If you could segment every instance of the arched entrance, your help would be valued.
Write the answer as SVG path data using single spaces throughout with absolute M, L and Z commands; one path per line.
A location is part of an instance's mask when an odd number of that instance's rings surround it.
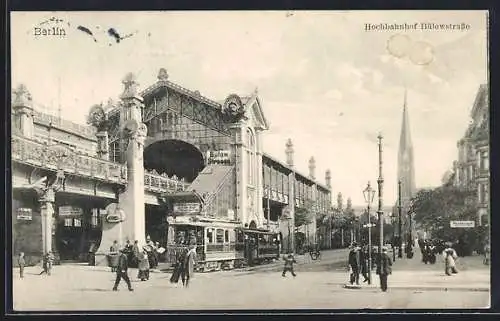
M 249 225 L 249 228 L 252 229 L 256 229 L 257 227 L 256 223 L 255 221 L 251 221 Z
M 184 178 L 187 182 L 191 182 L 197 177 L 199 173 L 204 167 L 204 157 L 200 150 L 192 144 L 179 140 L 162 140 L 149 145 L 144 152 L 144 166 L 146 170 L 154 170 L 161 174 L 165 173 L 169 176 L 175 175 L 180 179 Z

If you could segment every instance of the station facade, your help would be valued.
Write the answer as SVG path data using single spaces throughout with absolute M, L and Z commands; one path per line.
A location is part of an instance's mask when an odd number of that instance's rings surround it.
M 300 228 L 309 243 L 318 242 L 315 217 L 328 213 L 331 207 L 331 177 L 327 170 L 324 184 L 316 181 L 314 157 L 309 160 L 309 174 L 302 174 L 295 169 L 293 144 L 290 139 L 283 145 L 288 160 L 284 164 L 262 149 L 263 132 L 269 128 L 257 90 L 248 95 L 229 94 L 224 101 L 215 101 L 171 82 L 165 69 L 160 69 L 156 82 L 141 92 L 133 74 L 128 73 L 123 81 L 124 89 L 119 101 L 91 107 L 88 116 L 88 127 L 36 111 L 29 90 L 21 84 L 14 92 L 12 107 L 12 180 L 13 253 L 25 252 L 28 261 L 37 262 L 43 253 L 52 250 L 61 261 L 85 261 L 89 253 L 95 253 L 98 261 L 106 254 L 115 239 L 121 244 L 128 240 L 144 244 L 147 235 L 163 244 L 169 243 L 169 224 L 182 221 L 200 221 L 280 232 L 283 247 L 293 247 L 295 210 L 306 206 L 311 216 L 311 223 Z M 205 234 L 209 242 L 231 242 L 235 240 Z

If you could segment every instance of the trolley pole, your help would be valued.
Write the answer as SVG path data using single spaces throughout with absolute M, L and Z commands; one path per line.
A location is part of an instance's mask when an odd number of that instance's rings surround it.
M 382 164 L 383 166 L 382 157 L 382 141 L 383 137 L 380 133 L 377 138 L 378 138 L 379 156 L 379 177 L 377 181 L 378 185 L 378 213 L 379 235 L 379 259 L 381 259 L 382 253 L 382 249 L 384 241 L 383 228 L 384 221 L 383 202 L 383 183 L 384 181 L 382 173 Z

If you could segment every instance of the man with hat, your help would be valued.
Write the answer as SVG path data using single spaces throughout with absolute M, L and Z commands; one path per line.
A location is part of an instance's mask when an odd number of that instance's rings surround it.
M 382 252 L 379 258 L 377 266 L 377 271 L 375 272 L 379 275 L 380 279 L 380 283 L 382 291 L 385 292 L 387 291 L 387 283 L 388 275 L 392 273 L 392 261 L 387 252 L 388 252 L 387 247 L 383 246 L 385 247 L 382 247 Z
M 351 247 L 348 258 L 348 263 L 351 271 L 350 278 L 350 283 L 352 284 L 355 282 L 358 286 L 359 284 L 359 277 L 361 264 L 360 249 L 357 245 L 357 244 L 358 243 L 354 242 Z
M 133 291 L 130 280 L 128 274 L 128 262 L 127 255 L 123 252 L 125 252 L 124 248 L 121 248 L 119 252 L 118 264 L 116 268 L 116 276 L 115 285 L 114 283 L 113 291 L 117 291 L 117 288 L 122 278 L 127 284 L 129 291 Z

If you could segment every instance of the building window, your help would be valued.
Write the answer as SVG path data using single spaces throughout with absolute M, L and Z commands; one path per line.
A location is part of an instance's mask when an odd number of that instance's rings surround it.
M 224 239 L 225 243 L 229 243 L 229 231 L 227 230 L 224 231 L 225 235 Z
M 249 129 L 247 129 L 247 158 L 248 184 L 253 185 L 255 185 L 255 138 L 252 131 Z
M 81 219 L 75 218 L 73 224 L 74 222 L 74 226 L 77 227 L 81 227 L 82 225 Z
M 93 209 L 92 212 L 91 216 L 90 225 L 94 228 L 99 226 L 99 209 Z
M 73 219 L 69 218 L 65 218 L 67 219 L 64 219 L 64 225 L 65 227 L 69 227 L 73 226 Z

